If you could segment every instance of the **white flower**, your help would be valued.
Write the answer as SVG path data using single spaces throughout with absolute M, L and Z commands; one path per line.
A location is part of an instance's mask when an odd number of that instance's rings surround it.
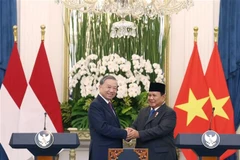
M 105 74 L 106 71 L 106 67 L 104 66 L 100 66 L 99 69 L 100 74 Z
M 147 60 L 145 64 L 145 69 L 146 73 L 152 73 L 153 71 L 152 66 L 149 60 Z
M 129 86 L 128 93 L 130 97 L 135 97 L 141 93 L 141 90 L 140 85 L 139 87 L 136 83 L 133 83 L 129 84 Z
M 154 63 L 153 66 L 155 69 L 160 69 L 160 65 L 156 63 Z
M 78 83 L 79 85 L 80 93 L 79 93 L 81 97 L 85 97 L 89 95 L 96 97 L 98 93 L 99 82 L 102 77 L 108 74 L 115 76 L 118 82 L 117 98 L 132 97 L 136 97 L 144 91 L 148 91 L 150 83 L 150 77 L 154 76 L 155 78 L 151 80 L 158 82 L 164 82 L 164 74 L 159 64 L 155 63 L 152 65 L 150 61 L 143 58 L 143 56 L 135 55 L 137 54 L 132 55 L 131 61 L 119 56 L 119 55 L 114 53 L 107 56 L 103 56 L 101 60 L 97 55 L 93 54 L 88 56 L 84 59 L 79 60 L 70 70 L 69 77 L 69 88 L 70 94 L 74 90 Z

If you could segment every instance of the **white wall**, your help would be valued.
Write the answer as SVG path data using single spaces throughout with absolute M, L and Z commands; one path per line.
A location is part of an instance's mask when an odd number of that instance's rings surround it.
M 169 92 L 170 106 L 174 106 L 184 75 L 191 55 L 192 54 L 194 38 L 193 33 L 193 29 L 196 25 L 199 28 L 198 33 L 198 45 L 199 53 L 201 60 L 204 72 L 205 72 L 211 54 L 213 49 L 214 35 L 213 36 L 214 31 L 214 27 L 218 27 L 219 4 L 220 4 L 219 0 L 194 0 L 194 7 L 190 8 L 189 11 L 183 11 L 176 15 L 173 15 L 171 19 L 171 32 L 170 57 L 169 61 L 170 65 L 169 67 L 170 69 L 169 73 L 170 81 Z
M 50 65 L 53 77 L 57 92 L 58 97 L 60 101 L 62 100 L 63 80 L 63 19 L 63 13 L 62 5 L 58 5 L 52 0 L 17 0 L 18 8 L 18 41 L 19 46 L 18 47 L 21 59 L 27 80 L 29 80 L 31 75 L 34 63 L 40 46 L 41 40 L 41 31 L 40 27 L 42 24 L 46 26 L 45 32 L 45 43 L 44 41 L 46 51 Z
M 63 95 L 63 36 L 63 12 L 62 5 L 57 5 L 54 0 L 18 0 L 18 16 L 19 38 L 19 46 L 20 58 L 21 58 L 27 79 L 29 80 L 35 60 L 40 44 L 41 37 L 40 28 L 42 24 L 46 25 L 45 44 L 46 50 L 50 64 L 59 100 L 62 101 Z M 171 17 L 171 38 L 169 66 L 170 84 L 169 88 L 170 106 L 174 106 L 175 101 L 184 76 L 193 47 L 193 26 L 199 26 L 198 44 L 200 56 L 204 70 L 205 72 L 213 47 L 213 28 L 218 26 L 219 4 L 219 0 L 194 0 L 194 6 L 188 11 L 182 11 L 178 14 Z M 66 152 L 63 152 L 65 156 L 67 156 Z

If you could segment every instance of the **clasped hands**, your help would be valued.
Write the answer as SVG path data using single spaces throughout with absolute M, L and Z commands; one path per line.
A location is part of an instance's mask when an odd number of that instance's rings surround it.
M 132 128 L 127 127 L 125 130 L 127 131 L 127 136 L 126 141 L 130 141 L 132 139 L 139 138 L 139 132 L 136 130 Z

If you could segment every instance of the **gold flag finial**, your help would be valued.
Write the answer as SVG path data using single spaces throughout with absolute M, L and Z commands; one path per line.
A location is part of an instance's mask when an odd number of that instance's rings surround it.
M 214 42 L 217 42 L 218 40 L 218 27 L 215 27 L 214 30 Z
M 15 25 L 14 24 L 13 28 L 14 42 L 17 42 L 17 26 Z
M 44 40 L 45 36 L 44 38 L 45 34 L 45 30 L 46 26 L 45 25 L 41 25 L 40 29 L 41 27 L 41 40 L 44 41 Z
M 194 41 L 197 42 L 198 32 L 198 27 L 194 27 Z

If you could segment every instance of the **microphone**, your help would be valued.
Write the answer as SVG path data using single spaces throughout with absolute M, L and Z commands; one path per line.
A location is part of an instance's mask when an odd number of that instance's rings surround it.
M 210 119 L 209 130 L 212 130 L 212 127 L 211 129 L 212 125 L 212 121 L 214 114 L 215 107 L 212 107 L 212 113 Z
M 44 130 L 46 130 L 46 119 L 47 113 L 45 111 L 44 116 Z

